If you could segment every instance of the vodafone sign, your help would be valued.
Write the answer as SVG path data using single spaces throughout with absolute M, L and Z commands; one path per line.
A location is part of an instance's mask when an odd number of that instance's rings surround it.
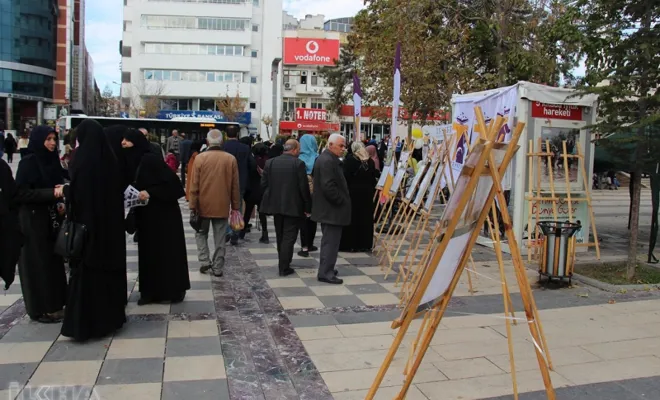
M 305 65 L 334 66 L 334 60 L 339 58 L 339 54 L 340 44 L 339 40 L 331 39 L 313 39 L 291 38 L 284 38 L 284 58 L 283 63 L 290 65 Z

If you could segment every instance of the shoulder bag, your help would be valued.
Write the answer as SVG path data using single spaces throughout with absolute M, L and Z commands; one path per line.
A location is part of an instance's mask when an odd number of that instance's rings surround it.
M 62 223 L 56 238 L 54 247 L 54 251 L 56 254 L 68 259 L 78 259 L 82 258 L 85 249 L 85 245 L 87 237 L 87 229 L 86 225 L 79 223 L 73 221 L 73 208 L 70 200 L 66 200 L 66 218 Z

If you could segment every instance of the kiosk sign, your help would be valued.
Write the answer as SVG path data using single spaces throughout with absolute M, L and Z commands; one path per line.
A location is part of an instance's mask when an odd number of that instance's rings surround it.
M 532 117 L 538 118 L 582 121 L 583 117 L 583 106 L 560 104 L 550 104 L 533 101 L 531 111 Z

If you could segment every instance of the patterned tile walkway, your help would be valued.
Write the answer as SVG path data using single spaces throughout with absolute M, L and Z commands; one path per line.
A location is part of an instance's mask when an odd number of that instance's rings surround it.
M 137 246 L 128 241 L 129 322 L 114 336 L 81 345 L 59 336 L 60 325 L 44 325 L 31 322 L 25 315 L 18 281 L 0 300 L 0 399 L 180 399 L 362 399 L 394 336 L 388 323 L 399 314 L 394 276 L 385 280 L 377 261 L 369 254 L 340 254 L 339 274 L 346 280 L 343 286 L 319 285 L 314 278 L 318 253 L 307 259 L 294 257 L 295 276 L 284 278 L 277 277 L 275 246 L 258 244 L 256 231 L 242 245 L 228 248 L 226 273 L 221 279 L 199 274 L 193 231 L 185 227 L 192 287 L 184 302 L 175 305 L 159 304 L 138 307 Z M 658 379 L 640 379 L 660 376 L 660 297 L 654 292 L 612 294 L 584 287 L 559 290 L 534 290 L 556 366 L 553 378 L 560 399 L 652 399 L 659 390 Z M 475 295 L 469 293 L 463 280 L 407 399 L 480 399 L 511 394 L 503 321 L 496 314 L 503 312 L 497 266 L 484 256 L 476 261 Z M 515 329 L 518 381 L 525 400 L 540 399 L 539 380 L 531 355 L 532 346 L 522 326 Z M 396 359 L 378 398 L 392 398 L 401 382 L 401 368 L 405 350 Z M 511 271 L 506 272 L 517 309 L 521 309 Z

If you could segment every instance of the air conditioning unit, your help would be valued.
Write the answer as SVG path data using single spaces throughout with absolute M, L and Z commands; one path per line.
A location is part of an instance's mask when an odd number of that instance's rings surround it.
M 286 82 L 285 84 L 284 82 L 284 87 L 286 90 L 290 90 L 292 86 L 290 82 Z
M 301 71 L 301 76 L 307 76 L 308 74 L 308 72 L 306 71 Z
M 284 120 L 287 121 L 291 121 L 291 113 L 287 111 L 287 112 L 284 113 Z

